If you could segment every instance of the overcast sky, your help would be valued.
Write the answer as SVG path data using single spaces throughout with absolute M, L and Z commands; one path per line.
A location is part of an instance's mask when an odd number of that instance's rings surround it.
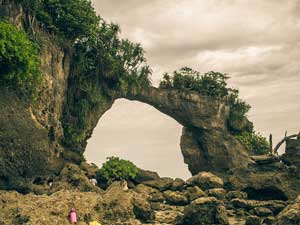
M 300 131 L 300 0 L 287 0 L 283 1 L 273 0 L 92 0 L 97 11 L 105 20 L 120 24 L 122 32 L 121 36 L 142 44 L 145 50 L 148 61 L 154 72 L 152 78 L 153 84 L 157 85 L 164 72 L 170 72 L 185 66 L 193 67 L 201 72 L 205 72 L 213 70 L 227 73 L 231 76 L 230 85 L 240 90 L 242 98 L 253 106 L 248 116 L 254 122 L 256 130 L 267 136 L 272 133 L 276 142 L 283 136 L 286 130 L 291 134 Z M 141 167 L 158 171 L 162 176 L 181 177 L 185 178 L 189 176 L 187 168 L 183 163 L 179 145 L 181 127 L 177 122 L 145 104 L 123 100 L 118 100 L 112 108 L 100 120 L 89 143 L 86 155 L 87 159 L 101 165 L 107 156 L 116 155 L 133 161 Z

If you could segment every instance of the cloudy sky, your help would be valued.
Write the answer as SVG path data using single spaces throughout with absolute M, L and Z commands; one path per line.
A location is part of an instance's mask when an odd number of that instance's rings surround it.
M 300 131 L 300 0 L 287 0 L 283 1 L 273 0 L 92 0 L 97 12 L 106 20 L 119 24 L 122 31 L 121 36 L 142 44 L 146 52 L 146 57 L 154 72 L 152 78 L 154 86 L 158 84 L 163 72 L 170 72 L 183 66 L 188 66 L 203 72 L 214 70 L 227 73 L 231 76 L 230 85 L 240 90 L 242 98 L 253 106 L 248 116 L 254 122 L 256 130 L 267 136 L 272 133 L 276 141 L 280 139 L 286 131 L 290 134 Z M 158 171 L 162 176 L 181 177 L 185 178 L 190 175 L 180 153 L 179 141 L 181 133 L 181 128 L 180 124 L 149 106 L 141 103 L 124 100 L 118 100 L 112 108 L 100 120 L 89 143 L 86 155 L 88 160 L 101 165 L 107 156 L 116 155 L 134 161 L 138 166 L 148 169 Z

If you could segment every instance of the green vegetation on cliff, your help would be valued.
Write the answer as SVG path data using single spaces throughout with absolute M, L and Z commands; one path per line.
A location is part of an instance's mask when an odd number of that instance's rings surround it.
M 174 71 L 172 75 L 165 73 L 163 79 L 160 83 L 160 88 L 184 90 L 189 91 L 195 91 L 204 96 L 208 96 L 219 99 L 224 99 L 230 107 L 230 112 L 228 126 L 232 134 L 236 136 L 241 143 L 248 149 L 251 154 L 263 154 L 268 152 L 268 143 L 264 137 L 254 131 L 252 123 L 247 118 L 247 112 L 250 110 L 251 106 L 239 98 L 239 90 L 227 87 L 227 82 L 226 82 L 229 77 L 225 74 L 218 72 L 211 71 L 204 74 L 187 67 L 184 67 L 177 71 Z
M 125 94 L 129 89 L 146 88 L 151 84 L 150 79 L 151 71 L 144 56 L 144 51 L 139 44 L 133 43 L 128 40 L 121 39 L 119 36 L 120 30 L 118 25 L 105 22 L 101 17 L 97 15 L 92 5 L 90 0 L 15 0 L 15 3 L 22 5 L 24 12 L 24 19 L 23 23 L 28 33 L 35 37 L 34 39 L 39 40 L 34 31 L 38 27 L 48 33 L 61 43 L 72 54 L 71 61 L 71 70 L 68 83 L 72 84 L 67 93 L 67 102 L 62 120 L 64 129 L 65 137 L 64 146 L 71 146 L 76 151 L 82 151 L 81 147 L 87 135 L 92 129 L 90 124 L 92 119 L 90 114 L 102 108 L 110 102 L 116 97 Z
M 27 15 L 27 20 L 25 21 L 27 26 L 33 26 L 34 21 L 38 21 L 42 26 L 44 28 L 55 35 L 59 35 L 63 37 L 67 40 L 71 42 L 87 37 L 92 34 L 97 27 L 100 19 L 96 14 L 92 6 L 90 1 L 86 0 L 15 0 L 16 3 L 21 3 Z
M 1 86 L 7 86 L 18 92 L 18 94 L 25 95 L 29 97 L 34 97 L 37 92 L 41 82 L 41 73 L 39 69 L 40 63 L 38 57 L 38 49 L 37 45 L 32 42 L 28 37 L 25 32 L 21 31 L 15 26 L 9 23 L 4 21 L 0 21 L 0 82 Z

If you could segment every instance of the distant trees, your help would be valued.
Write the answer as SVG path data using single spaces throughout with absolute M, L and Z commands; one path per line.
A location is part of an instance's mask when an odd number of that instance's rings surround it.
M 200 74 L 199 72 L 187 67 L 184 67 L 177 71 L 174 71 L 172 75 L 165 73 L 159 87 L 161 88 L 174 89 L 186 91 L 186 90 L 195 91 L 204 96 L 207 96 L 218 99 L 224 99 L 230 107 L 230 112 L 228 126 L 232 134 L 236 136 L 241 143 L 248 149 L 251 154 L 263 154 L 267 152 L 269 147 L 266 139 L 254 131 L 252 123 L 248 121 L 246 113 L 250 110 L 251 106 L 239 98 L 239 91 L 236 89 L 228 88 L 226 82 L 229 77 L 223 73 L 211 71 L 203 74 Z

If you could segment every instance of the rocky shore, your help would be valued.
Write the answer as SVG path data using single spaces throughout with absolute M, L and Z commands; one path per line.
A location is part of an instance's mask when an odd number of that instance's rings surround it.
M 280 225 L 299 224 L 300 218 L 300 201 L 279 200 L 279 196 L 274 196 L 267 199 L 256 200 L 245 191 L 237 190 L 229 190 L 224 183 L 223 179 L 209 172 L 201 172 L 185 181 L 181 179 L 162 178 L 140 175 L 140 179 L 147 180 L 140 183 L 129 182 L 129 191 L 123 191 L 119 182 L 114 182 L 105 190 L 91 184 L 85 172 L 75 165 L 70 164 L 63 171 L 59 177 L 55 179 L 50 187 L 42 182 L 35 186 L 40 186 L 40 195 L 30 193 L 24 195 L 16 192 L 0 191 L 0 225 L 23 224 L 41 225 L 48 224 L 69 224 L 68 216 L 71 208 L 76 208 L 78 216 L 79 224 L 88 224 L 93 221 L 97 221 L 104 225 L 114 224 L 119 225 L 139 225 L 143 224 L 162 225 L 207 225 L 211 224 L 230 225 L 268 225 L 275 224 Z

